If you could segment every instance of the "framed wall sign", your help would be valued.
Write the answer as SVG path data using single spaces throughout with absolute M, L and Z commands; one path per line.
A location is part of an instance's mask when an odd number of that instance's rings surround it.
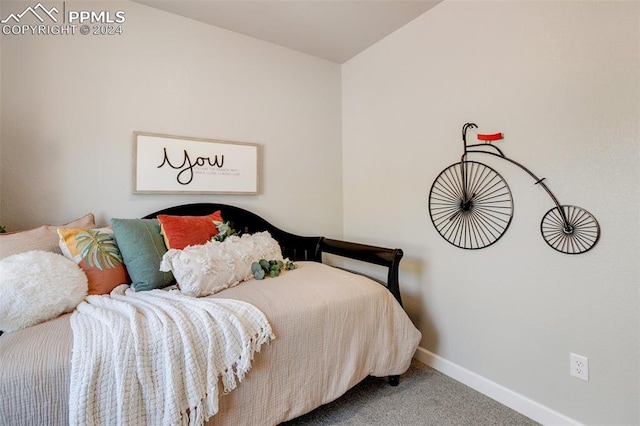
M 172 194 L 196 193 L 201 194 L 258 194 L 259 164 L 259 145 L 250 143 L 234 142 L 139 132 L 134 132 L 134 193 L 145 194 L 157 193 Z

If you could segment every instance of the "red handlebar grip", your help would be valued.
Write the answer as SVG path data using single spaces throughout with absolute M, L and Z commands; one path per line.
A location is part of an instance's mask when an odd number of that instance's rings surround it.
M 477 138 L 478 140 L 487 141 L 493 141 L 503 139 L 503 135 L 500 131 L 500 133 L 488 134 L 477 134 Z

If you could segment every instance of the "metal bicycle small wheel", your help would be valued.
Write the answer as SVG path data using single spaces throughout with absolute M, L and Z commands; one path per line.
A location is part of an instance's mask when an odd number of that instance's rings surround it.
M 484 164 L 473 161 L 462 161 L 446 168 L 438 176 L 432 185 L 429 197 L 429 208 L 431 219 L 436 229 L 443 238 L 456 247 L 467 249 L 480 249 L 495 243 L 504 233 L 511 222 L 513 214 L 513 201 L 511 192 L 505 180 L 495 170 Z
M 564 217 L 558 207 L 554 207 L 545 214 L 541 223 L 541 232 L 543 237 L 547 244 L 557 251 L 568 254 L 581 254 L 591 249 L 598 242 L 600 234 L 599 224 L 593 215 L 580 207 L 568 205 L 561 206 L 564 213 Z

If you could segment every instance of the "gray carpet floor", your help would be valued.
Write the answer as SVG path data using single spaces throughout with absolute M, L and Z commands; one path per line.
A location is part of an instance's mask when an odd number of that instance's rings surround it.
M 537 423 L 484 395 L 415 360 L 409 369 L 401 378 L 400 385 L 392 388 L 384 378 L 368 377 L 338 399 L 294 420 L 281 424 L 286 426 L 309 425 L 371 425 L 382 426 L 411 425 L 420 426 L 424 425 L 453 426 L 467 425 L 471 426 L 490 425 L 531 426 Z

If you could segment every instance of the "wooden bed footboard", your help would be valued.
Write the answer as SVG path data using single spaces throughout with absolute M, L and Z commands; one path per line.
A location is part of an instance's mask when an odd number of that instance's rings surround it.
M 387 282 L 383 283 L 402 306 L 401 296 L 399 286 L 399 264 L 404 252 L 400 249 L 392 249 L 344 241 L 326 238 L 322 238 L 320 245 L 320 249 L 322 252 L 334 254 L 348 258 L 383 266 L 388 268 Z

